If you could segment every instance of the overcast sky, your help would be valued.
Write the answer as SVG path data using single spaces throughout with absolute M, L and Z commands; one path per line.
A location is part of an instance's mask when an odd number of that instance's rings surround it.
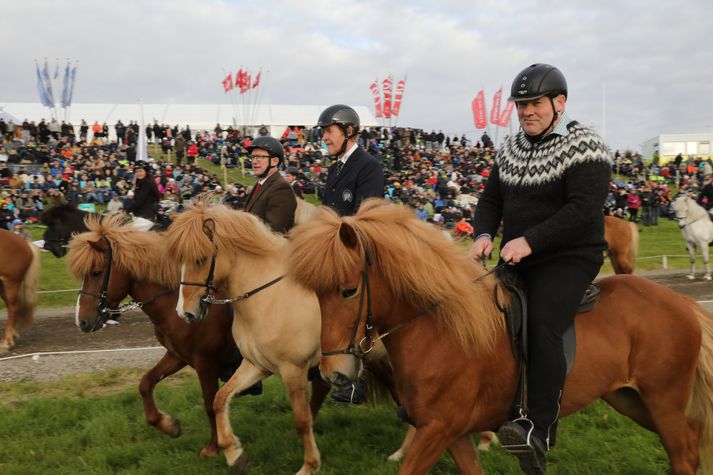
M 453 133 L 475 132 L 470 105 L 478 90 L 484 87 L 489 108 L 494 92 L 503 84 L 506 95 L 513 77 L 524 67 L 535 62 L 547 62 L 561 68 L 569 83 L 568 114 L 604 134 L 611 147 L 639 149 L 642 142 L 660 133 L 713 132 L 713 4 L 710 0 L 670 1 L 655 0 L 483 1 L 438 0 L 226 1 L 204 0 L 141 1 L 61 0 L 28 1 L 0 0 L 0 102 L 38 102 L 33 59 L 49 59 L 53 69 L 56 58 L 79 60 L 74 103 L 134 103 L 140 96 L 148 103 L 230 103 L 221 86 L 224 68 L 236 71 L 241 65 L 268 70 L 262 101 L 277 104 L 345 104 L 373 106 L 369 83 L 390 73 L 397 79 L 409 76 L 398 124 Z

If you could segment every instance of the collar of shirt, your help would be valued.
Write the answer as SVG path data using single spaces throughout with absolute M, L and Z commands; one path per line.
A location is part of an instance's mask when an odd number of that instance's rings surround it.
M 562 136 L 567 136 L 569 132 L 567 127 L 573 120 L 569 117 L 565 110 L 562 115 L 556 127 L 552 130 L 551 134 L 556 134 Z
M 350 149 L 346 151 L 346 152 L 343 156 L 339 158 L 339 161 L 343 163 L 345 165 L 348 159 L 351 155 L 357 149 L 358 145 L 355 143 Z

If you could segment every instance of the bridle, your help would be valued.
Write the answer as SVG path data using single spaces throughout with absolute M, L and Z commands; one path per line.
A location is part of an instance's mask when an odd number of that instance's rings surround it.
M 675 212 L 676 218 L 680 228 L 682 229 L 704 218 L 707 218 L 707 213 L 696 219 L 692 221 L 687 223 L 685 222 L 688 217 L 689 211 L 689 205 L 688 200 L 692 198 L 687 196 L 680 199 L 683 203 L 685 207 L 685 213 L 687 214 L 681 216 L 677 209 Z
M 134 309 L 138 309 L 160 298 L 173 292 L 172 290 L 161 292 L 154 296 L 142 302 L 136 302 L 132 301 L 115 308 L 112 307 L 108 300 L 108 288 L 112 265 L 113 253 L 111 243 L 105 239 L 108 245 L 105 255 L 105 266 L 103 279 L 99 294 L 82 289 L 78 291 L 79 295 L 87 295 L 98 299 L 96 309 L 100 318 L 96 319 L 91 331 L 96 331 L 107 320 L 113 315 L 120 315 Z
M 387 330 L 380 333 L 376 338 L 372 337 L 373 324 L 372 299 L 369 275 L 369 270 L 373 263 L 373 256 L 369 244 L 361 230 L 355 227 L 356 232 L 364 250 L 360 297 L 356 316 L 352 328 L 351 338 L 348 346 L 338 350 L 322 351 L 322 356 L 331 356 L 344 354 L 351 355 L 361 360 L 374 348 L 377 343 L 397 330 L 407 325 L 422 316 L 430 313 L 438 307 L 440 303 L 435 303 L 421 310 Z M 365 300 L 366 300 L 366 318 L 364 327 L 365 336 L 357 342 L 357 335 Z M 502 262 L 471 281 L 475 283 L 508 264 L 507 262 Z
M 232 298 L 220 299 L 215 297 L 214 292 L 219 292 L 214 286 L 214 278 L 216 262 L 216 258 L 218 251 L 217 247 L 214 241 L 214 235 L 215 223 L 213 219 L 206 219 L 203 224 L 203 231 L 209 239 L 213 249 L 208 274 L 205 282 L 180 281 L 180 285 L 204 287 L 206 290 L 200 300 L 200 305 L 201 309 L 205 309 L 207 304 L 231 304 L 235 302 L 247 299 L 265 289 L 270 287 L 285 278 L 284 274 L 258 287 Z

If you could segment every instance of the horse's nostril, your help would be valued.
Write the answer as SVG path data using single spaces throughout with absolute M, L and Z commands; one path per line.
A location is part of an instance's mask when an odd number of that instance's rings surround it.
M 185 320 L 186 320 L 190 323 L 194 323 L 197 321 L 195 315 L 189 312 L 185 312 L 184 315 Z
M 88 322 L 84 320 L 80 320 L 79 323 L 79 327 L 82 332 L 89 332 L 90 330 L 90 326 Z
M 347 387 L 352 384 L 352 380 L 343 374 L 336 371 L 331 379 L 332 384 L 338 389 Z

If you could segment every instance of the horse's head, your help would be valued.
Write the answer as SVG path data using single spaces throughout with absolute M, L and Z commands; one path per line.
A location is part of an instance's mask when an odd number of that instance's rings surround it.
M 219 288 L 223 288 L 231 271 L 230 259 L 223 255 L 219 255 L 217 247 L 214 242 L 215 222 L 210 218 L 205 218 L 202 223 L 202 231 L 192 235 L 189 241 L 184 234 L 187 229 L 181 226 L 172 226 L 167 237 L 167 243 L 170 254 L 176 257 L 181 264 L 181 279 L 179 291 L 179 297 L 176 308 L 178 315 L 189 323 L 195 323 L 202 320 L 207 314 L 210 298 L 216 294 Z
M 67 254 L 67 246 L 71 237 L 71 233 L 61 221 L 57 220 L 53 220 L 48 224 L 43 236 L 44 242 L 44 249 L 49 250 L 55 257 L 60 258 Z
M 321 336 L 322 357 L 320 363 L 320 370 L 324 379 L 339 387 L 349 385 L 359 377 L 363 368 L 362 359 L 372 349 L 376 335 L 374 316 L 388 314 L 390 306 L 385 296 L 380 278 L 371 268 L 374 257 L 371 249 L 364 235 L 357 228 L 346 222 L 342 222 L 339 227 L 338 236 L 333 243 L 332 256 L 328 257 L 324 256 L 318 261 L 322 267 L 324 274 L 332 277 L 331 282 L 325 285 L 314 285 L 315 290 L 319 299 L 322 317 Z
M 76 313 L 76 325 L 84 332 L 92 332 L 102 328 L 103 324 L 110 318 L 112 309 L 116 309 L 124 298 L 128 295 L 130 288 L 130 279 L 128 273 L 119 266 L 115 265 L 112 255 L 113 251 L 109 242 L 105 239 L 94 241 L 88 241 L 84 243 L 90 247 L 94 255 L 88 263 L 87 268 L 82 277 L 82 285 L 77 302 Z M 70 258 L 74 257 L 70 253 Z

